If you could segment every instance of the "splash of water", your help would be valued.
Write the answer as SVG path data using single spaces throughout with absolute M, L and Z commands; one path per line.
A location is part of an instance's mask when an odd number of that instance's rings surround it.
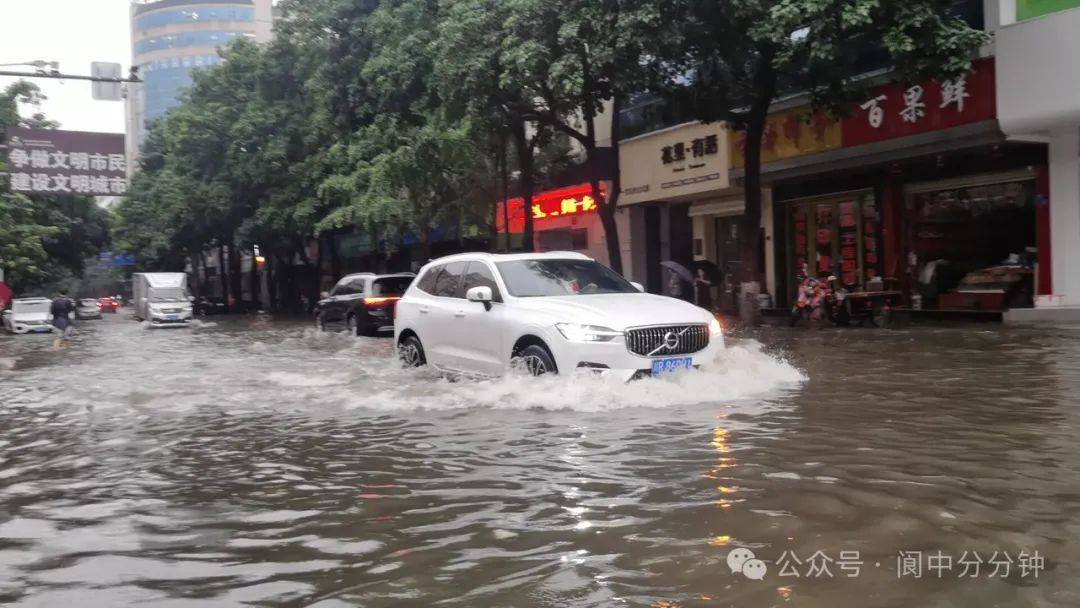
M 399 369 L 395 361 L 386 360 L 379 362 L 381 369 L 370 369 L 375 377 L 382 377 L 383 389 L 368 392 L 351 400 L 351 407 L 382 410 L 441 409 L 484 407 L 503 409 L 538 409 L 600 412 L 632 407 L 663 407 L 733 400 L 766 395 L 775 390 L 795 386 L 806 380 L 806 376 L 787 362 L 763 352 L 761 344 L 754 341 L 745 341 L 724 349 L 711 366 L 659 378 L 647 378 L 627 383 L 616 377 L 585 371 L 575 372 L 570 380 L 564 375 L 533 378 L 518 373 L 487 380 L 462 379 L 457 381 L 440 377 L 427 370 L 419 371 Z

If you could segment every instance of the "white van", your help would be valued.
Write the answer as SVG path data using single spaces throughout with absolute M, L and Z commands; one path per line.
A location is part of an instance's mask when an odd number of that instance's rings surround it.
M 192 299 L 187 290 L 185 273 L 137 273 L 132 276 L 135 311 L 134 316 L 141 321 L 149 321 L 152 327 L 189 326 L 193 320 Z

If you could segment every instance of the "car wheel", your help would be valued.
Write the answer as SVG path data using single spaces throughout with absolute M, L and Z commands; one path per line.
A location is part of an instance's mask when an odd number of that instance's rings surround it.
M 411 335 L 402 339 L 398 347 L 398 356 L 404 368 L 414 368 L 426 365 L 426 360 L 423 348 L 418 338 Z
M 346 319 L 346 325 L 347 333 L 354 336 L 359 335 L 357 318 L 355 314 L 349 314 Z
M 513 368 L 525 370 L 532 376 L 539 376 L 547 374 L 556 374 L 558 373 L 554 360 L 550 353 L 545 347 L 533 344 L 525 347 L 512 359 L 511 364 Z

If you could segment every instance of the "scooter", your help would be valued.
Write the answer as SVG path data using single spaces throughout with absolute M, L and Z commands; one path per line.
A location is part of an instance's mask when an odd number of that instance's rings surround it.
M 847 292 L 843 287 L 833 287 L 837 280 L 835 276 L 830 276 L 823 280 L 805 275 L 799 286 L 796 301 L 792 308 L 791 313 L 790 325 L 794 327 L 800 320 L 813 321 L 820 321 L 827 320 L 836 325 L 847 325 L 850 321 L 848 312 L 844 302 Z

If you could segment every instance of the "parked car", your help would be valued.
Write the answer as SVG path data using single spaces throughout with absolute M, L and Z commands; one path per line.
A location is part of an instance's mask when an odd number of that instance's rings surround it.
M 315 317 L 317 325 L 324 330 L 334 326 L 343 327 L 351 334 L 372 336 L 380 332 L 393 330 L 395 305 L 416 276 L 411 273 L 383 274 L 360 273 L 345 276 L 316 304 Z
M 103 297 L 98 299 L 97 304 L 100 312 L 117 313 L 120 307 L 120 303 L 115 299 L 111 297 Z
M 3 311 L 2 318 L 4 327 L 10 332 L 17 334 L 34 333 L 45 333 L 53 331 L 50 312 L 51 300 L 43 297 L 34 297 L 32 298 L 17 298 L 13 300 L 11 309 Z
M 535 375 L 585 368 L 616 374 L 624 379 L 699 366 L 713 360 L 724 344 L 721 325 L 712 313 L 682 300 L 645 293 L 640 285 L 628 281 L 609 268 L 581 254 L 570 252 L 498 255 L 482 253 L 460 254 L 436 260 L 426 265 L 396 306 L 395 339 L 402 362 L 409 367 L 430 364 L 443 371 L 496 376 L 518 366 Z
M 207 316 L 211 315 L 224 314 L 228 312 L 228 306 L 223 298 L 210 297 L 206 296 L 201 296 L 196 298 L 193 304 L 194 314 L 198 316 Z
M 88 299 L 80 299 L 77 303 L 75 310 L 75 317 L 78 319 L 98 319 L 102 318 L 102 314 L 98 304 L 98 300 L 90 298 Z

